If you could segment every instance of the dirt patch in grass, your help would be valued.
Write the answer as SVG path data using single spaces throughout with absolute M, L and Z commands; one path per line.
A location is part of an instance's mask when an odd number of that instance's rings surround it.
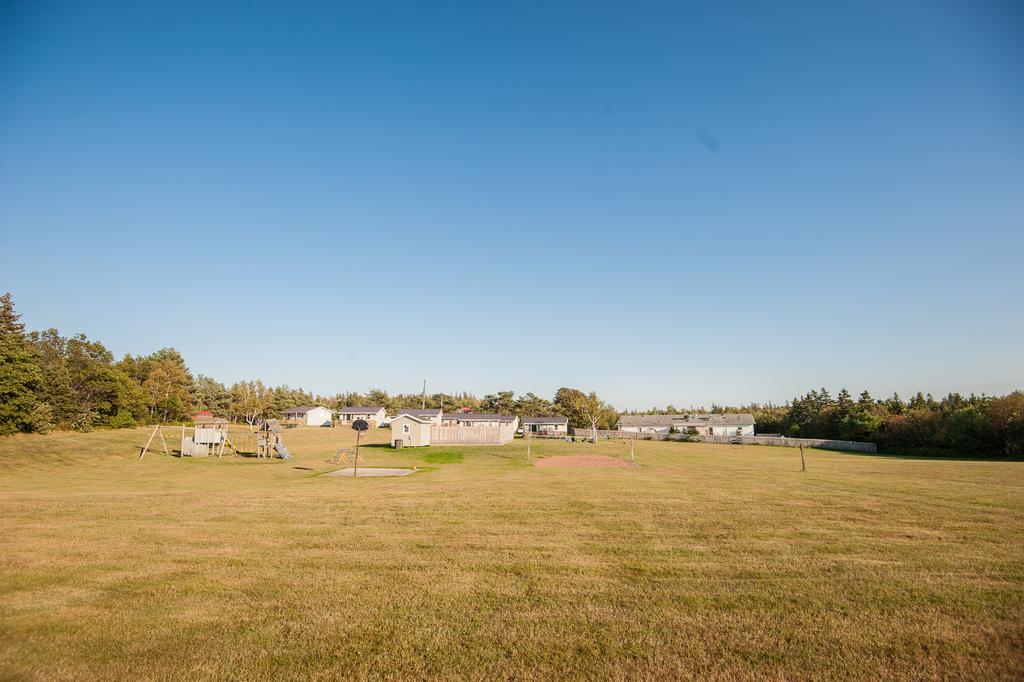
M 630 466 L 628 462 L 618 458 L 601 455 L 571 455 L 567 456 L 557 456 L 547 457 L 537 460 L 535 466 L 539 467 L 580 468 L 621 468 Z

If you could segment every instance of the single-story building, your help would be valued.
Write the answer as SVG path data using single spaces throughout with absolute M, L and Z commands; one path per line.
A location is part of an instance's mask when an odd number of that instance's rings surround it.
M 352 422 L 361 419 L 371 422 L 374 426 L 379 426 L 385 422 L 386 418 L 384 407 L 344 407 L 335 412 L 339 420 L 345 422 Z
M 523 433 L 535 433 L 549 435 L 566 435 L 568 432 L 568 421 L 566 417 L 560 416 L 552 417 L 523 417 L 522 422 Z
M 518 417 L 498 414 L 459 413 L 441 414 L 440 410 L 401 410 L 391 419 L 392 439 L 392 447 L 415 447 L 436 444 L 483 445 L 502 445 L 512 441 L 519 424 Z
M 698 435 L 733 436 L 738 435 L 754 435 L 755 423 L 753 415 L 744 413 L 708 414 L 690 413 L 691 414 L 659 415 L 654 414 L 634 415 L 621 415 L 617 428 L 622 431 L 642 433 L 667 434 L 672 432 L 685 433 L 692 429 Z
M 441 425 L 442 421 L 442 410 L 439 408 L 428 408 L 424 409 L 399 409 L 390 417 L 388 421 L 392 421 L 399 416 L 404 415 L 410 415 L 429 420 L 432 424 Z
M 514 431 L 518 429 L 519 423 L 518 417 L 511 415 L 506 415 L 489 413 L 456 412 L 442 414 L 442 425 L 447 426 L 498 427 L 512 425 Z
M 753 415 L 744 413 L 728 413 L 724 414 L 692 414 L 684 415 L 682 419 L 674 421 L 673 425 L 677 431 L 686 432 L 693 428 L 700 435 L 729 436 L 753 436 L 755 431 L 755 421 Z
M 618 430 L 628 432 L 662 434 L 667 434 L 671 432 L 673 423 L 673 418 L 680 415 L 670 415 L 644 414 L 642 415 L 624 415 L 620 416 L 618 424 Z
M 283 418 L 287 420 L 300 422 L 310 426 L 317 426 L 328 425 L 332 423 L 333 415 L 331 410 L 320 406 L 299 406 L 297 407 L 289 408 L 282 411 Z
M 429 418 L 406 413 L 400 413 L 391 419 L 391 444 L 394 448 L 429 446 L 431 442 L 431 430 L 435 425 Z

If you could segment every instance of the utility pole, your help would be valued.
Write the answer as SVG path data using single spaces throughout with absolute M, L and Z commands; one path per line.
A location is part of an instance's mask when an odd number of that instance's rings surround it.
M 422 403 L 421 408 L 425 410 L 426 398 L 426 379 L 423 380 L 422 399 Z

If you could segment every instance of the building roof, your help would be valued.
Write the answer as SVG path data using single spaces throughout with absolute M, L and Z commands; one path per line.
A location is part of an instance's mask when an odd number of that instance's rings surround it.
M 677 426 L 738 426 L 751 425 L 755 424 L 755 420 L 752 414 L 746 413 L 727 413 L 725 414 L 692 414 L 679 416 L 672 423 Z
M 715 426 L 739 426 L 756 424 L 753 415 L 746 413 L 704 414 L 693 413 L 691 414 L 676 414 L 672 415 L 662 414 L 622 415 L 619 420 L 619 426 L 660 426 L 664 427 Z
M 568 421 L 566 417 L 562 416 L 544 416 L 540 417 L 525 417 L 521 420 L 523 424 L 567 424 Z
M 441 408 L 428 408 L 426 409 L 400 409 L 395 414 L 396 417 L 402 415 L 425 416 L 437 416 L 441 414 Z
M 326 409 L 319 406 L 298 406 L 282 410 L 282 414 L 305 414 L 314 409 Z
M 406 418 L 421 424 L 430 423 L 429 415 L 418 415 L 407 412 L 401 412 L 392 419 L 392 422 L 402 418 Z
M 350 407 L 344 407 L 335 411 L 341 414 L 363 414 L 376 413 L 383 409 L 382 407 L 367 406 L 363 407 L 355 406 Z
M 681 415 L 675 415 L 646 414 L 642 415 L 623 415 L 619 417 L 619 426 L 659 426 L 670 427 L 673 423 L 673 419 Z
M 442 415 L 442 419 L 447 420 L 478 421 L 513 421 L 515 416 L 506 415 L 491 413 L 469 413 L 457 412 L 455 413 L 446 413 Z

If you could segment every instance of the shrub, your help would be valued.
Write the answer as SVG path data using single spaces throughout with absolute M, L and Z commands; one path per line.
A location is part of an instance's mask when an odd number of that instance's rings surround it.
M 136 426 L 137 422 L 131 414 L 126 412 L 119 412 L 111 418 L 109 422 L 109 426 L 116 429 L 123 428 L 130 428 Z
M 54 426 L 54 412 L 50 405 L 44 402 L 38 402 L 32 409 L 28 416 L 27 425 L 29 432 L 44 434 L 50 432 Z

